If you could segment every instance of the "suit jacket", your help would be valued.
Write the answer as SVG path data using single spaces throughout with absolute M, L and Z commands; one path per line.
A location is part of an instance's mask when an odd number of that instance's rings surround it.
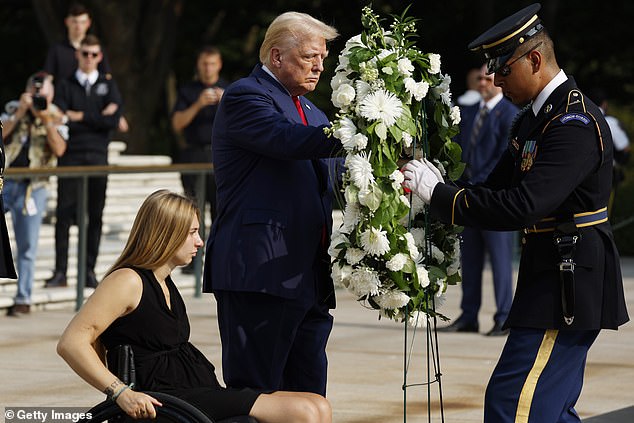
M 325 136 L 323 129 L 330 124 L 325 114 L 304 97 L 299 97 L 309 126 L 304 126 L 291 97 L 284 87 L 257 65 L 250 76 L 232 84 L 226 89 L 218 109 L 214 125 L 212 145 L 217 191 L 218 214 L 213 223 L 207 246 L 204 275 L 204 293 L 221 290 L 260 292 L 293 299 L 317 286 L 319 296 L 334 308 L 334 291 L 329 269 L 330 260 L 327 254 L 327 244 L 332 224 L 332 186 L 329 176 L 334 175 L 333 160 L 317 160 L 335 156 L 341 149 L 340 141 Z
M 475 140 L 475 144 L 471 146 L 471 136 L 475 122 L 480 112 L 480 107 L 479 103 L 462 108 L 461 113 L 460 131 L 455 140 L 462 148 L 462 159 L 467 165 L 463 178 L 466 183 L 479 183 L 484 181 L 491 172 L 507 147 L 512 123 L 519 109 L 504 97 L 493 108 L 486 117 Z
M 0 210 L 1 214 L 0 219 L 0 278 L 7 278 L 16 279 L 17 277 L 13 263 L 13 260 L 10 245 L 8 232 L 5 219 L 5 213 L 2 194 L 3 175 L 5 166 L 5 155 L 2 137 L 2 129 L 0 123 Z
M 431 203 L 431 214 L 444 221 L 491 230 L 516 230 L 529 227 L 544 218 L 554 218 L 558 221 L 571 219 L 574 213 L 592 212 L 607 206 L 611 185 L 613 148 L 609 128 L 599 109 L 584 95 L 579 96 L 575 82 L 570 78 L 550 94 L 536 118 L 530 109 L 519 118 L 507 150 L 485 183 L 472 188 L 461 189 L 441 183 L 434 190 Z M 527 233 L 524 237 L 516 292 L 506 326 L 551 329 L 593 330 L 603 328 L 615 328 L 629 320 L 625 305 L 619 257 L 608 221 L 597 225 L 578 228 L 581 236 L 574 254 L 576 287 L 574 323 L 568 327 L 563 320 L 559 264 L 561 259 L 553 241 L 553 232 Z

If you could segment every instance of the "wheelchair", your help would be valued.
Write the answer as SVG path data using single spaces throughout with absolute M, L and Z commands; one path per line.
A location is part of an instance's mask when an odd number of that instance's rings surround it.
M 200 410 L 187 402 L 172 395 L 164 393 L 140 390 L 158 400 L 164 405 L 160 407 L 155 407 L 157 414 L 156 419 L 134 419 L 126 414 L 115 402 L 108 399 L 96 405 L 86 412 L 87 418 L 82 419 L 77 423 L 97 423 L 101 422 L 116 423 L 148 422 L 201 423 L 259 423 L 251 416 L 237 416 L 217 421 L 212 419 Z M 126 384 L 135 383 L 135 371 L 133 351 L 129 345 L 120 345 L 113 351 L 107 351 L 107 360 L 108 366 L 119 379 Z

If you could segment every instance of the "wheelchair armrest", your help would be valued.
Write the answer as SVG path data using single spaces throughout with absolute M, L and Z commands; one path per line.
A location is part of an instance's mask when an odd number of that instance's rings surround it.
M 136 383 L 136 374 L 134 358 L 134 353 L 130 345 L 124 344 L 111 349 L 106 352 L 107 366 L 122 382 L 128 385 L 132 383 Z

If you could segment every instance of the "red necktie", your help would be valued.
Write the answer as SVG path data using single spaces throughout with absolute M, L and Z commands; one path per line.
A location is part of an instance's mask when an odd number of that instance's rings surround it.
M 307 120 L 302 107 L 299 99 L 298 96 L 293 96 L 292 98 L 295 105 L 299 114 L 304 125 L 307 125 Z

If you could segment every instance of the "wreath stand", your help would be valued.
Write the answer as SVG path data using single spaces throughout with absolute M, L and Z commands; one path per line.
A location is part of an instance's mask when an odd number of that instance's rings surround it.
M 427 422 L 439 421 L 445 423 L 440 360 L 437 330 L 437 320 L 434 294 L 426 293 L 425 304 L 430 304 L 434 315 L 419 313 L 418 316 L 425 316 L 425 321 L 421 324 L 417 321 L 411 329 L 411 341 L 409 335 L 408 318 L 404 321 L 403 369 L 403 422 L 407 423 L 408 399 L 408 388 L 426 388 L 427 400 Z M 412 358 L 418 329 L 424 330 L 425 338 L 425 374 L 419 379 L 410 382 L 409 371 Z M 428 157 L 430 153 L 426 121 L 427 115 L 424 101 L 420 114 L 420 120 L 422 128 L 422 141 L 421 145 L 424 156 Z M 439 420 L 433 420 L 436 410 L 432 410 L 432 393 L 435 387 L 438 391 L 438 408 Z M 430 263 L 431 241 L 426 234 L 425 262 Z M 428 210 L 425 210 L 425 232 L 429 234 Z M 416 140 L 414 140 L 412 158 L 415 158 L 417 149 Z M 408 226 L 411 226 L 411 213 Z M 410 202 L 414 194 L 410 193 Z

